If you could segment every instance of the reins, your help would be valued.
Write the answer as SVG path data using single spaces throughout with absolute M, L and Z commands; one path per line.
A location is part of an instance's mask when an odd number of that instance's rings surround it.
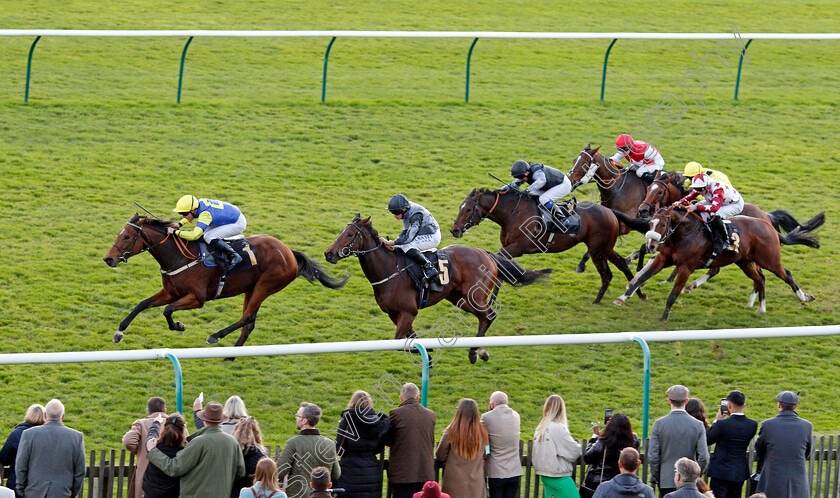
M 183 257 L 192 261 L 181 267 L 174 270 L 168 271 L 161 269 L 162 274 L 170 276 L 180 273 L 194 266 L 200 262 L 200 259 L 189 250 L 186 242 L 177 236 L 173 237 L 171 233 L 167 232 L 166 236 L 157 243 L 153 243 L 149 237 L 143 230 L 144 227 L 150 225 L 140 225 L 130 222 L 125 225 L 135 228 L 137 232 L 133 241 L 127 250 L 122 249 L 114 243 L 113 247 L 117 248 L 122 253 L 119 258 L 122 262 L 127 262 L 129 258 L 150 250 L 164 243 L 171 237 L 172 237 L 178 250 Z M 148 246 L 135 253 L 130 252 L 134 247 L 141 236 Z
M 473 209 L 470 218 L 465 222 L 455 220 L 453 224 L 462 226 L 463 230 L 467 230 L 473 226 L 477 226 L 485 219 L 491 215 L 497 206 L 501 195 L 506 192 L 497 191 L 495 200 L 492 206 L 486 214 L 479 217 L 478 221 L 472 222 L 478 212 L 479 202 L 480 201 L 468 199 L 464 202 L 471 202 Z M 516 207 L 514 209 L 515 212 Z

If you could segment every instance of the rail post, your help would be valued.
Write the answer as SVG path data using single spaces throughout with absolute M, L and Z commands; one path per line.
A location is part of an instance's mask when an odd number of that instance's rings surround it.
M 644 373 L 643 396 L 643 432 L 642 441 L 646 441 L 648 436 L 649 410 L 650 380 L 650 370 L 651 358 L 649 346 L 643 338 L 638 336 L 633 336 L 633 341 L 639 343 L 643 351 L 644 359 Z
M 166 352 L 163 356 L 172 362 L 175 373 L 176 395 L 176 408 L 179 413 L 184 414 L 183 405 L 183 379 L 181 366 L 178 358 L 172 352 Z
M 617 39 L 613 39 L 608 48 L 605 54 L 602 77 L 602 81 L 600 99 L 602 101 L 604 100 L 605 84 L 607 69 L 608 60 L 610 52 L 614 44 L 616 43 Z
M 736 78 L 736 82 L 734 96 L 734 100 L 737 101 L 738 99 L 738 95 L 740 80 L 742 65 L 744 56 L 748 47 L 752 41 L 752 39 L 749 39 L 741 52 L 739 62 L 738 70 Z
M 465 102 L 469 103 L 469 96 L 470 76 L 471 56 L 473 52 L 474 47 L 479 39 L 475 38 L 472 43 L 469 49 L 468 54 L 466 68 L 466 79 Z
M 33 54 L 35 47 L 39 40 L 40 40 L 41 36 L 37 36 L 33 42 L 30 48 L 28 56 L 27 69 L 26 75 L 25 98 L 25 103 L 28 101 L 30 86 L 31 66 Z
M 332 38 L 325 52 L 323 69 L 322 90 L 321 101 L 325 103 L 325 98 L 327 78 L 328 60 L 330 52 L 336 37 L 332 37 Z
M 188 48 L 190 44 L 193 39 L 193 36 L 190 36 L 184 46 L 180 62 L 180 67 L 178 84 L 177 99 L 177 103 L 180 104 L 181 100 L 182 85 L 184 70 L 185 58 Z
M 426 349 L 422 344 L 417 343 L 413 343 L 412 346 L 419 351 L 422 357 L 422 376 L 421 399 L 421 405 L 427 408 L 428 398 L 429 370 L 431 365 L 430 358 Z

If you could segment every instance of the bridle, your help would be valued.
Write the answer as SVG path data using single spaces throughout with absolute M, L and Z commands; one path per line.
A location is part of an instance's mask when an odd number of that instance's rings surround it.
M 153 243 L 147 234 L 143 230 L 144 225 L 138 225 L 130 221 L 124 226 L 130 226 L 136 229 L 136 233 L 128 249 L 124 250 L 115 243 L 111 245 L 121 253 L 118 259 L 123 262 L 127 262 L 129 258 L 147 251 L 164 242 L 169 238 L 170 234 L 166 234 L 168 235 L 158 243 Z M 141 248 L 136 254 L 131 252 L 141 236 L 146 247 Z
M 457 226 L 461 226 L 462 230 L 466 231 L 472 227 L 477 226 L 492 213 L 498 204 L 499 199 L 502 192 L 497 190 L 495 201 L 493 205 L 487 213 L 482 216 L 479 212 L 479 204 L 480 196 L 475 200 L 467 198 L 464 203 L 472 203 L 472 212 L 470 217 L 466 222 L 455 220 L 453 224 Z M 478 219 L 474 221 L 477 215 Z
M 646 198 L 642 202 L 640 206 L 647 206 L 651 211 L 655 212 L 660 208 L 661 200 L 666 194 L 669 189 L 670 183 L 664 181 L 660 179 L 654 179 L 653 184 L 659 183 L 663 186 L 663 190 L 661 192 L 657 192 L 657 196 L 661 199 L 656 200 L 655 204 L 651 204 Z
M 588 157 L 588 168 L 581 179 L 576 182 L 572 187 L 573 191 L 582 184 L 585 184 L 589 182 L 601 166 L 594 158 L 594 154 L 590 154 L 587 150 L 582 150 L 572 169 L 569 173 L 569 177 L 578 169 L 580 156 L 584 155 Z M 598 178 L 599 183 L 607 184 L 619 180 L 623 174 L 619 174 L 617 177 L 609 179 Z
M 357 232 L 354 236 L 349 245 L 346 246 L 339 249 L 339 254 L 343 257 L 347 257 L 351 255 L 356 256 L 360 256 L 374 251 L 380 248 L 383 244 L 381 240 L 378 245 L 370 249 L 364 250 L 353 250 L 352 248 L 359 239 L 362 233 L 362 228 L 354 222 L 350 222 L 345 226 L 345 230 L 351 225 L 357 229 Z

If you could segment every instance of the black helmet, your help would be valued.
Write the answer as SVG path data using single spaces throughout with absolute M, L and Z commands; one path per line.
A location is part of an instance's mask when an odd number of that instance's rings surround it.
M 518 160 L 513 163 L 511 170 L 511 177 L 518 178 L 526 176 L 529 171 L 530 166 L 529 163 L 523 160 Z
M 401 214 L 405 212 L 409 207 L 409 202 L 407 198 L 402 194 L 396 194 L 389 200 L 388 205 L 388 210 L 393 214 Z

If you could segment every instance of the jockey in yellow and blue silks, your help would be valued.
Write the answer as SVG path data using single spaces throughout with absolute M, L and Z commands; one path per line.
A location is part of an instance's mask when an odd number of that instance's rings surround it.
M 203 198 L 199 199 L 191 195 L 184 195 L 178 201 L 173 211 L 184 217 L 178 224 L 182 227 L 178 229 L 169 229 L 176 235 L 184 239 L 193 241 L 203 237 L 208 245 L 229 257 L 229 264 L 223 267 L 225 273 L 231 268 L 242 261 L 242 257 L 226 244 L 222 239 L 242 234 L 246 230 L 247 222 L 239 208 L 232 204 L 222 201 Z

